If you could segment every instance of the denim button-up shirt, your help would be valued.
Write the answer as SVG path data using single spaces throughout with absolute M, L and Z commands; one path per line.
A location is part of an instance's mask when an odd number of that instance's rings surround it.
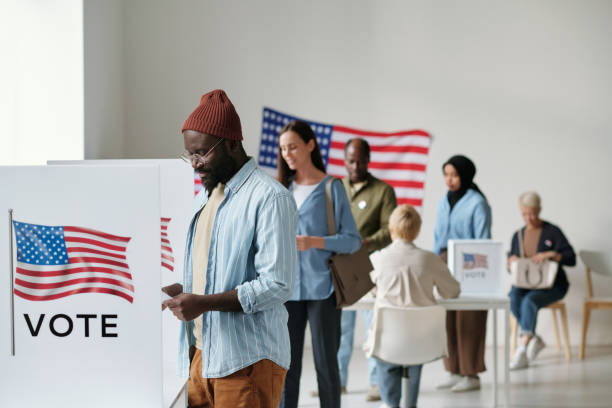
M 331 176 L 326 176 L 305 200 L 299 210 L 298 235 L 303 235 L 324 237 L 324 249 L 311 249 L 299 252 L 299 266 L 294 293 L 290 300 L 319 300 L 328 298 L 334 290 L 330 271 L 327 262 L 332 253 L 353 253 L 361 247 L 361 238 L 356 226 L 345 190 L 340 179 L 335 179 L 332 183 L 332 194 L 336 227 L 336 234 L 329 236 L 327 228 L 325 185 Z
M 287 370 L 290 363 L 290 345 L 287 325 L 288 315 L 284 305 L 292 294 L 297 267 L 296 233 L 297 229 L 297 209 L 291 193 L 259 168 L 252 158 L 226 183 L 225 197 L 219 207 L 213 224 L 206 276 L 205 294 L 213 294 L 236 289 L 243 312 L 209 311 L 196 318 L 203 320 L 202 337 L 202 377 L 207 378 L 217 378 L 226 376 L 263 359 L 269 359 Z M 208 193 L 204 189 L 195 198 L 195 206 L 187 237 L 183 283 L 183 293 L 192 293 L 193 243 L 197 214 L 208 200 Z M 188 344 L 195 344 L 192 332 L 193 322 L 182 323 L 180 336 L 178 369 L 180 377 L 189 377 Z

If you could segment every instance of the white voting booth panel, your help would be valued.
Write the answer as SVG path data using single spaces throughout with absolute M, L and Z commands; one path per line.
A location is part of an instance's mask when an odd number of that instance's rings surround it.
M 162 346 L 160 308 L 160 195 L 159 166 L 145 165 L 127 167 L 65 166 L 0 167 L 0 208 L 6 219 L 0 223 L 0 264 L 5 277 L 0 280 L 0 292 L 4 301 L 0 303 L 0 407 L 60 406 L 65 407 L 158 407 L 163 405 Z M 23 263 L 27 259 L 17 258 L 18 249 L 25 255 L 24 239 L 16 239 L 17 228 L 9 235 L 8 209 L 14 209 L 13 221 L 36 225 L 38 230 L 62 227 L 65 243 L 56 245 L 75 251 L 75 245 L 95 247 L 98 255 L 76 255 L 70 251 L 69 256 L 88 256 L 105 259 L 103 248 L 91 244 L 91 237 L 84 241 L 78 235 L 82 229 L 96 231 L 96 239 L 113 250 L 106 234 L 129 238 L 124 251 L 127 273 L 92 282 L 93 277 L 106 276 L 101 272 L 75 268 L 69 276 L 62 273 L 60 277 L 40 274 L 46 267 Z M 56 252 L 45 248 L 46 235 L 37 235 L 30 224 L 27 242 L 35 242 L 34 247 L 52 259 Z M 70 283 L 69 290 L 79 289 L 86 292 L 44 299 L 49 294 L 61 292 L 56 286 Z M 14 315 L 14 339 L 15 355 L 11 353 L 11 315 Z M 15 280 L 11 282 L 9 265 L 12 256 L 15 270 Z M 11 283 L 27 295 L 11 295 Z M 96 263 L 91 259 L 77 258 L 86 264 Z M 120 291 L 111 283 L 122 281 Z M 14 314 L 11 310 L 10 297 L 14 300 Z M 56 242 L 47 238 L 48 246 Z M 9 236 L 13 244 L 11 255 Z
M 93 160 L 71 161 L 48 161 L 48 165 L 63 166 L 71 165 L 88 166 L 107 166 L 111 167 L 126 166 L 156 165 L 159 169 L 159 186 L 161 218 L 170 219 L 167 223 L 167 238 L 172 250 L 173 262 L 164 261 L 166 266 L 161 266 L 161 286 L 165 286 L 173 283 L 182 281 L 186 236 L 191 216 L 194 193 L 194 173 L 192 167 L 180 159 L 132 159 L 130 160 Z M 170 406 L 185 384 L 185 380 L 177 377 L 178 340 L 180 327 L 180 322 L 168 309 L 162 313 L 162 343 L 164 390 L 164 407 Z
M 455 278 L 460 283 L 462 296 L 493 296 L 497 295 L 504 296 L 504 279 L 505 263 L 503 243 L 490 240 L 449 240 L 447 261 L 449 269 Z

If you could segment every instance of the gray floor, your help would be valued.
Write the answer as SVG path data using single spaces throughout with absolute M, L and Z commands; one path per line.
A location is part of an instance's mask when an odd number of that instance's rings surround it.
M 563 354 L 550 346 L 542 351 L 535 364 L 528 369 L 511 373 L 511 407 L 612 407 L 612 347 L 588 347 L 585 361 L 578 360 L 576 347 L 572 351 L 572 361 L 566 362 Z M 482 387 L 481 391 L 457 394 L 449 391 L 436 391 L 435 386 L 445 375 L 442 364 L 438 361 L 424 366 L 419 399 L 419 407 L 425 408 L 466 407 L 492 407 L 492 374 L 486 371 L 481 377 Z M 342 397 L 343 408 L 379 408 L 381 402 L 365 402 L 365 394 L 368 388 L 366 359 L 356 349 L 349 370 L 348 393 Z M 316 388 L 316 379 L 311 350 L 307 348 L 304 352 L 303 372 L 301 384 L 300 407 L 319 407 L 318 399 L 309 396 L 307 392 Z M 503 356 L 501 348 L 498 355 L 500 365 L 499 380 L 500 404 L 503 400 L 503 377 L 501 369 L 503 362 Z M 492 368 L 492 349 L 488 349 L 486 354 L 487 368 Z

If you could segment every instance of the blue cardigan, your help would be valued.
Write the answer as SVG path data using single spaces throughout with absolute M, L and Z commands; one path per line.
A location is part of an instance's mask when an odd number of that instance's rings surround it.
M 330 272 L 327 262 L 332 253 L 353 253 L 361 247 L 361 238 L 350 209 L 350 204 L 341 181 L 336 178 L 332 183 L 332 195 L 334 206 L 336 229 L 336 234 L 329 236 L 327 230 L 327 223 L 325 198 L 325 185 L 331 176 L 326 176 L 307 197 L 298 211 L 298 235 L 303 235 L 324 237 L 325 249 L 310 249 L 306 251 L 298 251 L 298 268 L 293 295 L 290 300 L 319 300 L 328 298 L 334 291 Z M 291 183 L 289 190 L 293 190 Z
M 491 239 L 491 210 L 485 198 L 479 193 L 472 189 L 468 189 L 464 195 L 455 205 L 451 211 L 446 193 L 442 198 L 439 203 L 437 211 L 437 215 L 434 232 L 434 246 L 433 251 L 439 255 L 447 246 L 448 239 Z

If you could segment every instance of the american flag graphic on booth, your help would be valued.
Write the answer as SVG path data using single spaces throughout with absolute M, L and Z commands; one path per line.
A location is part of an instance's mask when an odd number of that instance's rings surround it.
M 171 244 L 169 240 L 168 233 L 168 228 L 171 218 L 161 217 L 161 266 L 171 271 L 174 271 L 174 258 L 172 249 Z
M 305 120 L 311 127 L 317 136 L 317 140 L 328 174 L 341 178 L 346 176 L 347 172 L 344 165 L 344 148 L 347 141 L 353 138 L 362 138 L 369 143 L 371 150 L 371 158 L 368 169 L 372 175 L 390 184 L 395 190 L 398 204 L 408 204 L 420 209 L 423 203 L 427 161 L 431 140 L 430 134 L 422 130 L 409 130 L 393 132 L 381 132 L 369 131 Z M 278 143 L 279 133 L 283 126 L 293 120 L 303 119 L 265 107 L 263 111 L 262 130 L 258 164 L 276 177 Z
M 484 269 L 488 268 L 488 262 L 487 255 L 472 253 L 474 254 L 468 253 L 463 253 L 463 269 L 471 269 L 484 268 Z
M 131 238 L 114 235 L 88 228 L 69 226 L 49 226 L 13 221 L 17 246 L 17 254 L 16 275 L 14 285 L 14 294 L 22 298 L 33 301 L 48 301 L 82 293 L 98 293 L 118 296 L 132 303 L 134 288 L 126 256 L 127 246 Z

